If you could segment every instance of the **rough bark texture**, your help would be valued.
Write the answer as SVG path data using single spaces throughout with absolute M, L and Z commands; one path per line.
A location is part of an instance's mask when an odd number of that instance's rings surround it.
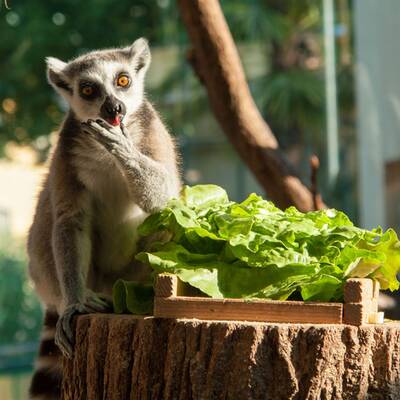
M 212 109 L 223 130 L 243 160 L 249 167 L 259 182 L 265 189 L 269 197 L 279 206 L 283 208 L 294 204 L 300 211 L 308 211 L 313 209 L 313 202 L 312 195 L 308 188 L 304 186 L 296 175 L 292 167 L 279 150 L 277 141 L 269 127 L 260 114 L 250 93 L 240 59 L 235 45 L 218 1 L 214 0 L 179 0 L 178 2 L 182 17 L 189 34 L 193 47 L 190 57 L 193 66 L 200 79 L 206 87 Z
M 358 328 L 342 325 L 326 325 L 322 326 L 221 322 L 143 318 L 131 316 L 101 315 L 80 316 L 77 321 L 75 358 L 64 362 L 63 400 L 96 399 L 118 400 L 137 399 L 274 399 L 336 399 L 400 399 L 400 323 Z

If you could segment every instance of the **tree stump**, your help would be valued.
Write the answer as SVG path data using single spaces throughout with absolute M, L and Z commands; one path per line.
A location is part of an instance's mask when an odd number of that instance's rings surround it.
M 64 361 L 63 400 L 90 399 L 124 400 L 131 399 L 235 399 L 316 399 L 400 399 L 400 322 L 358 327 L 343 325 L 315 325 L 224 322 L 146 318 L 127 315 L 104 315 L 98 314 L 77 317 L 75 354 L 73 359 Z

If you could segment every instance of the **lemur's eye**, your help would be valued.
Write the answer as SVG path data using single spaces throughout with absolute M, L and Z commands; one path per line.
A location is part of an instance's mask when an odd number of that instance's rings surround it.
M 86 96 L 90 96 L 93 95 L 94 92 L 94 88 L 92 86 L 86 85 L 81 88 L 81 93 Z
M 93 100 L 101 95 L 101 89 L 99 85 L 97 83 L 88 81 L 81 81 L 79 85 L 79 93 L 83 99 L 88 101 Z
M 127 87 L 130 83 L 130 79 L 127 75 L 123 74 L 121 74 L 117 79 L 117 85 L 121 87 Z

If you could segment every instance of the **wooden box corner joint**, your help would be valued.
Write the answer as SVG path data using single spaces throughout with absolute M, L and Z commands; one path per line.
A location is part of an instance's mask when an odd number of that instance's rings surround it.
M 356 278 L 347 280 L 344 289 L 344 306 L 343 323 L 358 326 L 364 325 L 370 323 L 382 322 L 383 314 L 378 312 L 378 303 L 380 286 L 378 282 L 365 278 Z

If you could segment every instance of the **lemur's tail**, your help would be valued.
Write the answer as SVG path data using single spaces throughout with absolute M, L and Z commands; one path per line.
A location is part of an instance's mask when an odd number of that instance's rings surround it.
M 29 391 L 30 399 L 35 400 L 59 400 L 61 395 L 62 373 L 62 356 L 60 351 L 54 341 L 55 329 L 58 318 L 58 314 L 54 311 L 47 310 L 45 314 L 44 323 L 41 338 L 41 342 Z

